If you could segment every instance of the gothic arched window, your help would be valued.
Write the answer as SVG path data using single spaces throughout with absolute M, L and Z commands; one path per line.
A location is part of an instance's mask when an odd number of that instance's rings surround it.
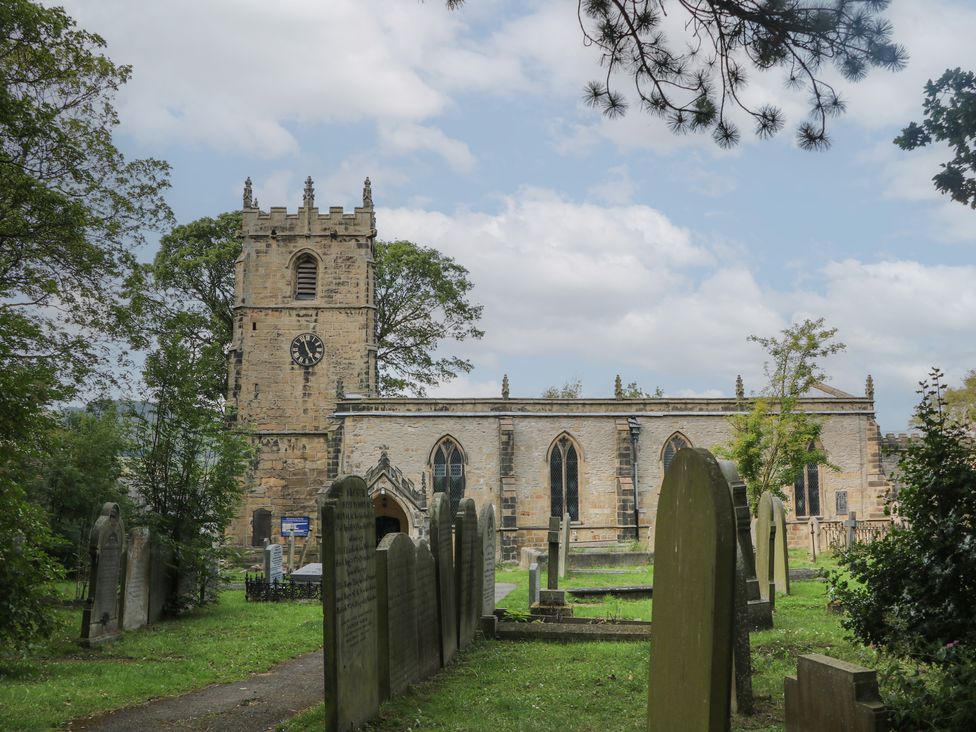
M 794 481 L 794 503 L 795 513 L 797 517 L 817 516 L 821 515 L 820 500 L 820 472 L 819 465 L 815 463 L 810 463 L 805 466 L 802 474 Z M 808 449 L 814 449 L 812 443 Z
M 555 441 L 550 449 L 549 463 L 551 516 L 562 516 L 564 512 L 569 513 L 571 521 L 579 521 L 579 459 L 576 447 L 568 435 L 563 434 Z
M 317 292 L 317 263 L 315 258 L 310 254 L 306 253 L 301 255 L 298 259 L 295 266 L 295 279 L 294 298 L 297 300 L 310 300 L 315 299 Z
M 666 473 L 676 454 L 680 449 L 692 446 L 690 440 L 678 431 L 667 440 L 662 451 L 663 472 Z
M 450 438 L 445 438 L 435 448 L 432 461 L 433 491 L 447 493 L 449 498 L 452 518 L 456 513 L 461 499 L 464 495 L 465 487 L 464 455 L 459 445 Z

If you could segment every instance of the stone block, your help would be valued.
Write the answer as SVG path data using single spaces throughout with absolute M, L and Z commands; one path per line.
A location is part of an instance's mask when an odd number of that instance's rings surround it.
M 784 684 L 785 698 L 785 729 L 789 732 L 826 732 L 835 730 L 849 732 L 886 732 L 890 727 L 889 713 L 880 698 L 875 671 L 853 664 L 819 654 L 810 654 L 797 658 L 797 677 L 786 677 Z

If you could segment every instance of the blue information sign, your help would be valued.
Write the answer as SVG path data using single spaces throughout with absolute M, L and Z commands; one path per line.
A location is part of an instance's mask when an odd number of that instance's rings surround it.
M 310 520 L 308 516 L 300 517 L 281 517 L 281 537 L 307 537 L 309 534 L 309 524 Z

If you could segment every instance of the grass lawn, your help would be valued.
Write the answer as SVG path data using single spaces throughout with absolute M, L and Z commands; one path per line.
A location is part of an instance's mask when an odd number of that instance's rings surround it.
M 378 718 L 366 728 L 372 732 L 480 732 L 624 732 L 646 728 L 648 643 L 567 643 L 478 641 L 460 656 L 452 667 L 384 705 Z M 733 730 L 783 730 L 783 678 L 796 672 L 796 656 L 815 651 L 872 667 L 874 654 L 845 640 L 838 615 L 827 613 L 823 582 L 793 582 L 791 596 L 777 596 L 774 629 L 752 634 L 753 683 L 757 709 L 755 715 L 733 717 Z M 574 615 L 649 619 L 651 601 L 622 601 L 607 597 L 601 604 L 587 600 L 586 606 L 574 605 Z M 560 585 L 572 587 L 651 583 L 652 567 L 639 567 L 625 574 L 591 575 L 570 574 Z M 514 612 L 527 612 L 527 571 L 499 567 L 495 581 L 517 584 L 517 589 L 498 604 Z M 323 705 L 295 717 L 280 729 L 292 732 L 323 729 Z M 812 566 L 805 551 L 790 555 L 795 566 Z M 816 566 L 834 566 L 833 558 L 818 560 Z
M 219 603 L 200 609 L 184 618 L 167 621 L 123 635 L 119 641 L 88 650 L 77 645 L 81 620 L 81 609 L 60 610 L 61 628 L 54 638 L 25 661 L 0 661 L 0 730 L 40 730 L 58 726 L 68 720 L 145 701 L 152 698 L 175 695 L 211 684 L 241 679 L 322 645 L 322 612 L 320 603 L 245 603 L 243 591 L 222 592 Z

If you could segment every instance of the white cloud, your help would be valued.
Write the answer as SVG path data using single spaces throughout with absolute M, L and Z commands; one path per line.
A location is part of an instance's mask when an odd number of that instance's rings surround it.
M 474 168 L 476 161 L 469 148 L 464 142 L 448 137 L 442 130 L 432 127 L 403 122 L 394 124 L 380 124 L 380 138 L 385 147 L 396 152 L 403 153 L 418 151 L 430 151 L 442 157 L 448 165 L 457 171 L 465 173 L 469 172 Z

